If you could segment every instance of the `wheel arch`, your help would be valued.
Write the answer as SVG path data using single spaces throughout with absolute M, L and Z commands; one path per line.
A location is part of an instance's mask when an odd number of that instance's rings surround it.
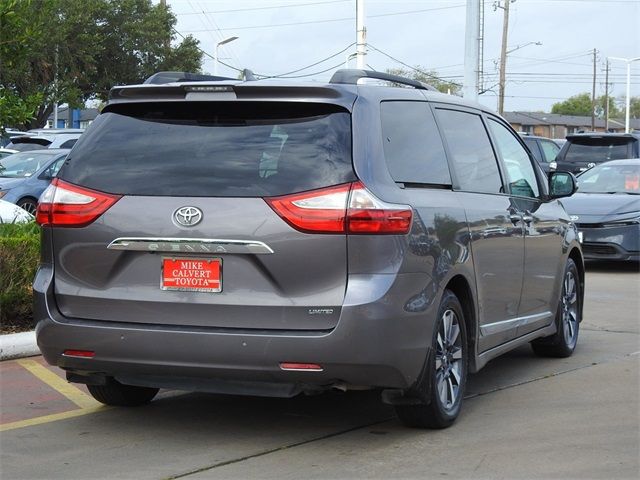
M 464 318 L 467 334 L 469 370 L 472 372 L 476 372 L 476 354 L 477 332 L 477 319 L 475 299 L 473 295 L 470 283 L 462 274 L 457 274 L 449 280 L 444 290 L 449 290 L 453 292 L 460 302 L 464 312 Z

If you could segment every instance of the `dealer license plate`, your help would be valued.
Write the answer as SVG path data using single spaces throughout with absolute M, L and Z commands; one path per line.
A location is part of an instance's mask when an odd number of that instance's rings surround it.
M 193 291 L 200 292 L 222 292 L 222 258 L 207 259 L 195 258 L 168 258 L 164 257 L 162 260 L 161 290 Z

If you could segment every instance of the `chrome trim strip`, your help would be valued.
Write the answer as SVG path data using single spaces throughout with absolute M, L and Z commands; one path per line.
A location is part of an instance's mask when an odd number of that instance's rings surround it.
M 179 238 L 156 238 L 134 237 L 124 237 L 113 240 L 107 247 L 108 249 L 117 250 L 174 253 L 185 253 L 222 254 L 226 253 L 233 254 L 273 254 L 274 252 L 269 246 L 262 242 L 246 240 L 214 239 Z
M 529 324 L 545 318 L 551 317 L 552 313 L 547 311 L 542 313 L 536 314 L 495 322 L 489 324 L 481 325 L 480 330 L 482 335 L 488 335 L 497 333 Z

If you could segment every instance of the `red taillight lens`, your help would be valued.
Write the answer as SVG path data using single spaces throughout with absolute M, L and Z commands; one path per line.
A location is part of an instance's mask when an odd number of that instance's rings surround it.
M 351 183 L 337 186 L 279 197 L 267 198 L 265 200 L 277 214 L 281 216 L 285 221 L 298 230 L 309 233 L 345 233 L 345 225 L 346 209 Z
M 389 234 L 407 234 L 411 228 L 412 214 L 411 206 L 390 204 L 380 200 L 367 190 L 360 181 L 312 191 L 265 199 L 274 211 L 293 227 L 307 233 Z
M 356 182 L 352 186 L 349 202 L 349 208 L 347 214 L 348 233 L 353 234 L 407 234 L 410 230 L 412 219 L 412 209 L 408 206 L 392 204 L 381 201 L 368 191 L 361 182 Z
M 83 227 L 93 222 L 121 198 L 121 195 L 114 195 L 96 191 L 70 184 L 55 178 L 40 198 L 36 215 L 37 224 L 64 227 Z
M 287 371 L 323 371 L 323 367 L 319 364 L 307 363 L 283 362 L 279 364 L 281 369 Z

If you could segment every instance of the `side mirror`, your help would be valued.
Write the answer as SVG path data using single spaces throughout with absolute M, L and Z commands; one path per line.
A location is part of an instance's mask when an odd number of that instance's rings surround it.
M 566 172 L 555 172 L 550 175 L 549 186 L 550 198 L 559 198 L 571 196 L 576 192 L 578 188 L 576 178 L 572 173 Z

